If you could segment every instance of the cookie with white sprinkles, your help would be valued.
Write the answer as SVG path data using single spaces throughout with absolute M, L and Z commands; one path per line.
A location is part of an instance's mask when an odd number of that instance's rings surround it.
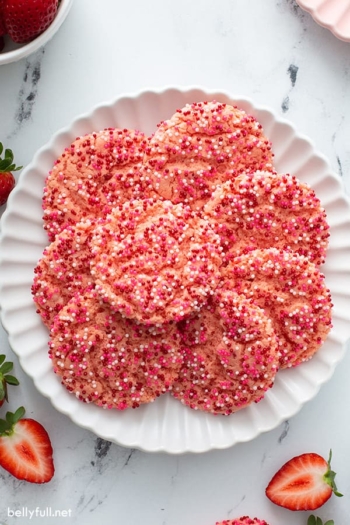
M 194 212 L 180 204 L 174 205 L 169 201 L 149 200 L 131 201 L 115 208 L 95 229 L 92 238 L 91 273 L 101 297 L 115 309 L 127 317 L 133 318 L 145 323 L 158 323 L 180 320 L 194 311 L 198 311 L 216 287 L 220 277 L 221 253 L 220 238 L 213 231 L 208 222 L 198 217 Z
M 93 403 L 104 408 L 114 408 L 120 410 L 128 408 L 136 408 L 142 404 L 150 402 L 169 390 L 178 374 L 182 361 L 179 333 L 175 323 L 165 324 L 158 326 L 147 326 L 122 317 L 119 313 L 111 311 L 108 305 L 102 303 L 91 294 L 82 295 L 76 294 L 66 306 L 60 310 L 53 323 L 50 335 L 49 352 L 55 372 L 60 378 L 63 385 L 80 400 L 89 403 Z
M 34 278 L 31 290 L 37 310 L 45 324 L 49 328 L 58 312 L 66 305 L 76 292 L 92 290 L 95 285 L 90 274 L 90 251 L 89 240 L 94 225 L 93 221 L 86 220 L 68 227 L 56 236 L 54 241 L 44 249 L 43 255 L 34 270 Z
M 217 522 L 216 525 L 268 525 L 268 524 L 265 520 L 259 519 L 255 517 L 251 518 L 247 516 L 242 516 L 242 517 L 234 519 L 225 520 L 220 522 Z
M 255 250 L 247 254 L 243 254 L 231 259 L 227 265 L 222 269 L 222 281 L 221 285 L 223 290 L 231 289 L 243 296 L 252 303 L 261 307 L 272 321 L 279 340 L 280 366 L 284 368 L 297 365 L 311 358 L 321 346 L 328 334 L 332 326 L 331 314 L 332 306 L 330 291 L 326 286 L 324 274 L 307 258 L 297 254 L 272 248 L 263 250 Z
M 261 170 L 274 171 L 271 144 L 264 135 L 261 124 L 251 115 L 242 110 L 228 104 L 213 101 L 189 104 L 178 110 L 170 119 L 160 123 L 157 130 L 150 139 L 147 147 L 142 169 L 145 178 L 150 180 L 154 190 L 162 197 L 175 203 L 183 203 L 198 211 L 210 197 L 216 186 L 235 177 L 243 172 Z
M 259 248 L 268 248 L 273 247 L 282 250 L 292 251 L 307 257 L 313 262 L 318 265 L 322 264 L 325 260 L 329 236 L 329 228 L 325 211 L 322 207 L 313 189 L 293 176 L 286 174 L 279 174 L 259 171 L 252 173 L 244 173 L 233 180 L 225 183 L 214 192 L 204 209 L 204 214 L 211 223 L 214 229 L 220 236 L 224 250 L 229 257 Z
M 180 323 L 183 340 L 184 360 L 178 378 L 173 385 L 172 394 L 184 404 L 191 408 L 216 414 L 228 415 L 262 399 L 265 393 L 273 384 L 278 367 L 278 341 L 271 322 L 262 309 L 250 303 L 243 297 L 233 292 L 228 291 L 221 293 L 220 297 L 214 296 L 202 309 L 200 313 Z
M 56 161 L 46 180 L 43 197 L 44 227 L 51 241 L 66 227 L 86 218 L 94 219 L 106 215 L 118 203 L 127 201 L 131 198 L 142 198 L 150 193 L 150 185 L 143 180 L 140 171 L 141 166 L 148 139 L 143 133 L 133 130 L 109 128 L 98 132 L 94 132 L 77 138 L 61 155 Z

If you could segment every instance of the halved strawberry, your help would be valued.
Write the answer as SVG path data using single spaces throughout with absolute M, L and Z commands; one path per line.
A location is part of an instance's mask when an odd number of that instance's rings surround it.
M 7 412 L 5 420 L 0 419 L 0 465 L 14 476 L 19 479 L 34 483 L 45 483 L 51 480 L 54 474 L 53 451 L 51 443 L 48 434 L 42 425 L 33 419 L 21 419 L 25 413 L 25 408 L 21 407 L 15 413 Z
M 266 489 L 266 496 L 275 504 L 294 511 L 299 510 L 313 510 L 320 507 L 330 498 L 333 492 L 337 496 L 343 496 L 337 490 L 335 482 L 335 472 L 331 471 L 331 463 L 332 451 L 330 451 L 328 462 L 322 457 L 315 453 L 306 453 L 293 458 L 283 465 L 281 469 L 274 475 Z
M 323 523 L 322 519 L 313 515 L 309 516 L 307 524 L 308 525 L 334 525 L 334 520 L 329 520 L 323 524 Z

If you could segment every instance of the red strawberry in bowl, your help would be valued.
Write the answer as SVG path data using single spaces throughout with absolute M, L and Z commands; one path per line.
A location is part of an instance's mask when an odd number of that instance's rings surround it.
M 0 355 L 0 407 L 5 403 L 3 402 L 8 401 L 8 385 L 12 385 L 16 386 L 20 384 L 17 378 L 8 373 L 12 371 L 13 366 L 12 362 L 5 362 L 6 356 L 4 355 Z
M 59 0 L 3 0 L 3 17 L 7 32 L 13 41 L 17 43 L 26 43 L 31 41 L 41 34 L 49 27 L 56 15 L 58 7 Z
M 11 171 L 16 171 L 22 169 L 22 166 L 18 167 L 17 168 L 13 161 L 14 158 L 12 150 L 8 149 L 5 149 L 4 158 L 2 158 L 3 149 L 3 145 L 0 141 L 0 206 L 6 203 L 9 195 L 15 185 L 15 179 Z
M 293 511 L 304 510 L 313 510 L 319 508 L 330 498 L 333 493 L 337 496 L 343 496 L 337 490 L 335 479 L 336 473 L 331 470 L 331 462 L 332 452 L 330 451 L 328 462 L 321 456 L 315 453 L 307 453 L 294 457 L 283 465 L 279 471 L 272 478 L 266 489 L 266 496 L 275 504 Z
M 54 474 L 53 451 L 48 433 L 40 423 L 33 419 L 24 419 L 25 410 L 22 406 L 15 413 L 7 412 L 5 419 L 0 419 L 0 466 L 18 479 L 40 484 L 49 482 L 52 478 Z

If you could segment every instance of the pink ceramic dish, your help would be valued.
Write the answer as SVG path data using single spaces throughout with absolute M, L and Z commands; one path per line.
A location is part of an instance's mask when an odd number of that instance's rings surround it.
M 343 41 L 350 42 L 350 0 L 296 0 L 300 7 L 310 13 L 314 20 L 320 25 L 328 29 L 338 38 Z

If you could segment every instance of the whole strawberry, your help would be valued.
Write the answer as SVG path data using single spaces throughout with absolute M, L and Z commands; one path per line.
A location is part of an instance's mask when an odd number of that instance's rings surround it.
M 15 185 L 15 180 L 13 176 L 12 171 L 20 170 L 23 166 L 17 167 L 13 162 L 14 157 L 12 150 L 6 149 L 4 153 L 4 157 L 2 157 L 3 149 L 3 145 L 0 141 L 0 205 L 5 204 L 7 200 L 10 193 Z
M 27 481 L 33 483 L 45 483 L 51 480 L 54 474 L 53 451 L 50 439 L 47 432 L 41 424 L 35 420 L 23 418 L 26 410 L 21 406 L 15 413 L 7 412 L 5 419 L 0 419 L 0 466 L 18 479 Z
M 343 496 L 337 490 L 335 479 L 336 474 L 331 468 L 331 460 L 332 454 L 330 450 L 328 462 L 321 456 L 315 453 L 307 453 L 294 457 L 283 465 L 279 471 L 273 476 L 266 489 L 266 495 L 275 504 L 293 511 L 306 510 L 313 510 L 319 508 L 330 498 L 333 493 L 337 496 Z M 317 518 L 315 523 L 318 525 Z
M 3 37 L 7 32 L 4 20 L 4 16 L 3 11 L 4 0 L 0 0 L 0 53 L 3 49 L 5 44 Z
M 49 27 L 56 15 L 58 7 L 59 0 L 4 0 L 4 20 L 7 31 L 12 40 L 17 43 L 26 43 L 31 41 L 41 34 Z
M 13 362 L 6 362 L 6 355 L 0 355 L 0 407 L 5 403 L 3 402 L 8 401 L 8 385 L 12 385 L 16 386 L 20 384 L 17 378 L 9 374 L 12 370 L 13 366 Z
M 6 34 L 6 28 L 4 20 L 4 1 L 6 0 L 0 0 L 0 37 Z

